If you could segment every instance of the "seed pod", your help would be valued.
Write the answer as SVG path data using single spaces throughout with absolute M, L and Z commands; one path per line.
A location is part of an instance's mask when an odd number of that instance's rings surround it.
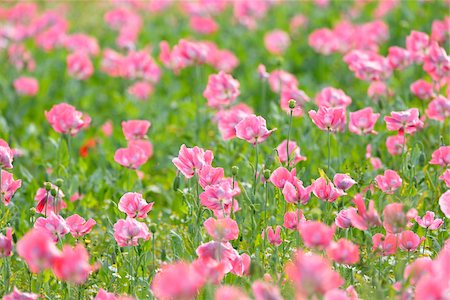
M 174 191 L 177 191 L 179 189 L 180 183 L 180 175 L 179 177 L 178 173 L 174 179 L 172 187 Z

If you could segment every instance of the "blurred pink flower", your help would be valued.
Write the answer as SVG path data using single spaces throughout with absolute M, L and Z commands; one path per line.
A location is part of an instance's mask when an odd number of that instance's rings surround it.
M 35 96 L 37 93 L 39 88 L 38 83 L 38 82 L 35 78 L 22 76 L 16 79 L 15 79 L 13 84 L 16 92 L 18 95 L 29 96 Z
M 143 81 L 140 81 L 136 82 L 127 89 L 128 94 L 129 94 L 138 100 L 145 101 L 147 100 L 149 96 L 153 93 L 154 88 L 153 87 L 150 83 Z
M 237 239 L 239 234 L 239 230 L 238 225 L 235 220 L 229 218 L 217 219 L 212 218 L 208 218 L 203 224 L 207 232 L 215 241 L 224 242 Z
M 44 231 L 36 229 L 32 229 L 22 237 L 17 243 L 17 252 L 26 262 L 31 272 L 35 273 L 39 273 L 46 269 L 51 267 L 56 257 L 60 255 L 59 251 L 56 247 L 54 243 L 53 239 L 51 235 L 48 231 Z
M 130 121 L 125 121 L 121 123 L 122 127 L 122 130 L 124 135 L 127 140 L 138 140 L 145 139 L 147 134 L 148 129 L 150 128 L 151 124 L 149 121 L 145 120 L 128 120 Z
M 146 218 L 148 212 L 152 209 L 154 202 L 148 203 L 142 198 L 142 194 L 138 193 L 134 193 L 128 192 L 123 195 L 120 199 L 118 206 L 120 211 L 126 213 L 128 217 L 133 218 Z
M 14 158 L 14 153 L 12 149 L 10 147 L 7 142 L 0 138 L 0 168 L 3 169 L 12 169 L 13 167 L 12 163 Z
M 332 260 L 340 264 L 351 265 L 356 264 L 359 260 L 359 250 L 358 246 L 352 243 L 351 241 L 341 238 L 336 242 L 332 242 L 326 250 L 327 256 Z
M 263 239 L 265 239 L 267 235 L 267 241 L 268 239 L 269 243 L 277 247 L 281 245 L 283 241 L 282 241 L 280 236 L 281 228 L 280 226 L 276 226 L 275 231 L 274 231 L 272 227 L 268 226 L 262 233 L 261 235 Z
M 423 217 L 417 216 L 416 215 L 415 220 L 421 227 L 432 230 L 436 230 L 440 228 L 443 224 L 443 220 L 439 218 L 435 218 L 435 213 L 431 211 L 427 211 Z
M 3 300 L 37 300 L 39 297 L 39 295 L 32 293 L 22 292 L 16 287 L 15 286 L 13 292 L 3 297 Z
M 67 58 L 67 66 L 69 75 L 79 80 L 85 80 L 92 76 L 94 69 L 93 65 L 89 57 L 85 52 L 78 51 L 68 55 Z
M 432 158 L 429 163 L 430 164 L 435 165 L 439 165 L 443 167 L 449 167 L 450 165 L 450 146 L 441 146 L 439 149 L 435 150 L 432 154 Z
M 62 253 L 53 260 L 52 269 L 56 277 L 61 280 L 80 285 L 84 283 L 88 278 L 91 272 L 97 268 L 89 264 L 89 255 L 86 249 L 80 243 L 73 248 L 69 245 L 65 245 L 62 250 Z
M 305 161 L 307 157 L 305 157 L 300 154 L 300 147 L 298 147 L 295 141 L 289 141 L 289 147 L 287 144 L 287 140 L 283 140 L 281 144 L 277 146 L 276 151 L 277 149 L 277 154 L 280 161 L 283 164 L 287 162 L 288 155 L 289 153 L 290 161 L 290 168 L 295 166 L 295 165 L 301 161 Z
M 3 258 L 8 257 L 12 255 L 13 246 L 12 233 L 12 228 L 8 227 L 7 229 L 6 227 L 6 236 L 1 233 L 0 234 L 0 258 Z
M 386 205 L 383 211 L 383 226 L 388 233 L 392 233 L 394 234 L 401 233 L 406 226 L 408 221 L 408 219 L 402 203 L 393 203 Z
M 335 226 L 334 224 L 330 227 L 323 223 L 318 221 L 307 221 L 300 224 L 300 234 L 306 247 L 312 248 L 316 248 L 325 249 L 329 246 L 332 241 L 335 231 Z
M 54 212 L 50 212 L 48 216 L 44 218 L 45 217 L 40 217 L 35 221 L 34 228 L 42 232 L 46 232 L 50 234 L 55 242 L 59 241 L 63 236 L 70 232 L 69 228 L 66 222 L 62 216 L 58 215 L 57 216 Z
M 345 110 L 352 102 L 351 98 L 345 94 L 343 90 L 330 87 L 326 87 L 317 94 L 315 98 L 316 102 L 319 107 L 336 108 L 342 108 Z
M 271 53 L 277 55 L 282 55 L 290 45 L 290 37 L 285 31 L 276 29 L 265 34 L 264 39 L 264 44 L 267 50 Z
M 62 134 L 69 134 L 75 136 L 81 129 L 86 128 L 90 125 L 91 119 L 87 114 L 77 111 L 75 107 L 66 103 L 60 103 L 52 107 L 50 111 L 46 111 L 45 114 L 47 120 L 55 131 Z
M 240 93 L 239 88 L 239 82 L 230 75 L 222 71 L 217 74 L 210 75 L 208 79 L 208 83 L 203 95 L 207 100 L 210 107 L 218 109 L 229 105 L 234 102 Z
M 430 102 L 425 112 L 429 119 L 437 120 L 438 121 L 443 122 L 447 119 L 450 118 L 450 98 L 439 95 Z
M 419 246 L 421 242 L 421 240 L 419 236 L 413 232 L 409 230 L 407 230 L 400 233 L 399 244 L 399 245 L 402 250 L 411 251 L 415 251 Z
M 430 99 L 434 96 L 433 85 L 430 83 L 422 79 L 421 79 L 414 82 L 410 85 L 410 89 L 411 93 L 415 95 L 417 97 L 422 100 L 426 100 Z

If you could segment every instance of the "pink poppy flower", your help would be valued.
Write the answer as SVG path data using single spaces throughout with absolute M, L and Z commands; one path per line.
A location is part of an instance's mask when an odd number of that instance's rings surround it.
M 133 300 L 133 298 L 126 296 L 117 296 L 113 293 L 110 293 L 100 288 L 97 294 L 94 299 L 95 300 Z
M 363 50 L 353 50 L 344 56 L 344 60 L 348 65 L 349 69 L 354 72 L 355 77 L 361 80 L 368 81 L 383 81 L 390 77 L 392 70 L 387 58 L 384 57 L 373 51 Z
M 323 295 L 327 292 L 341 286 L 344 282 L 338 272 L 334 271 L 328 261 L 323 257 L 319 255 L 310 253 L 306 254 L 301 250 L 297 250 L 293 261 L 288 263 L 285 268 L 285 272 L 287 276 L 293 283 L 297 291 L 297 296 L 303 296 L 300 298 L 307 298 L 314 295 Z
M 127 140 L 136 140 L 145 139 L 146 137 L 147 132 L 151 125 L 150 121 L 144 120 L 128 120 L 130 121 L 126 121 L 122 122 L 122 130 L 124 135 Z
M 360 135 L 370 134 L 372 133 L 376 134 L 376 131 L 374 131 L 374 127 L 380 115 L 379 113 L 373 113 L 372 108 L 368 107 L 361 110 L 353 112 L 350 112 L 350 116 L 349 127 L 350 132 Z
M 447 169 L 439 178 L 439 179 L 444 181 L 447 187 L 450 188 L 450 169 Z
M 395 46 L 391 46 L 388 50 L 387 61 L 388 59 L 389 64 L 392 69 L 403 70 L 412 64 L 412 57 L 411 52 L 403 48 Z
M 126 220 L 122 219 L 118 220 L 114 225 L 114 237 L 116 241 L 120 247 L 133 246 L 137 246 L 140 239 L 149 240 L 150 236 L 147 225 L 132 218 L 127 218 Z
M 200 186 L 204 189 L 208 186 L 210 186 L 218 184 L 224 179 L 224 169 L 222 168 L 215 168 L 211 166 L 206 165 L 198 171 L 199 178 L 199 182 Z
M 20 257 L 22 257 L 26 262 L 31 272 L 35 273 L 39 273 L 45 269 L 47 269 L 51 267 L 55 258 L 60 255 L 59 251 L 56 247 L 53 240 L 52 235 L 48 231 L 44 231 L 36 229 L 32 229 L 22 237 L 17 243 L 17 251 Z
M 282 244 L 283 240 L 282 242 L 280 235 L 281 231 L 281 227 L 280 226 L 276 226 L 275 232 L 272 227 L 268 226 L 265 230 L 264 229 L 261 235 L 263 240 L 264 239 L 266 238 L 266 235 L 269 242 L 269 243 L 277 247 Z
M 193 267 L 198 274 L 204 279 L 206 283 L 209 283 L 217 285 L 222 281 L 224 277 L 229 271 L 229 262 L 221 260 L 217 260 L 210 257 L 201 257 L 192 262 L 191 267 Z
M 375 101 L 379 101 L 383 98 L 388 97 L 393 95 L 393 91 L 389 89 L 385 83 L 381 81 L 374 81 L 370 83 L 367 93 L 370 98 Z
M 350 216 L 350 211 L 355 211 L 355 213 L 357 213 L 355 208 L 350 208 L 346 209 L 340 210 L 335 219 L 335 225 L 340 228 L 347 229 L 345 228 L 349 228 L 352 226 L 352 222 Z
M 86 128 L 90 125 L 91 119 L 87 114 L 77 111 L 73 106 L 66 103 L 59 103 L 61 104 L 54 105 L 48 113 L 46 110 L 45 115 L 47 120 L 55 131 L 62 134 L 69 134 L 75 136 L 81 129 Z
M 374 235 L 373 234 L 372 239 L 373 244 L 372 249 L 374 251 L 380 251 L 383 256 L 386 256 L 394 254 L 396 252 L 398 244 L 398 238 L 396 235 L 387 233 L 386 238 L 382 233 L 378 233 Z
M 283 142 L 277 146 L 276 151 L 277 149 L 277 154 L 280 161 L 283 164 L 287 162 L 288 154 L 290 158 L 290 163 L 289 167 L 291 168 L 301 161 L 305 161 L 307 158 L 301 155 L 300 152 L 300 148 L 295 141 L 289 141 L 289 147 L 287 144 L 287 140 L 283 140 Z
M 393 194 L 402 184 L 402 180 L 398 174 L 398 173 L 392 170 L 386 170 L 383 175 L 378 175 L 375 177 L 375 181 L 379 189 L 380 189 L 387 194 Z
M 406 226 L 408 220 L 407 216 L 404 210 L 403 204 L 399 203 L 392 203 L 387 205 L 386 205 L 383 211 L 383 215 L 384 219 L 383 222 L 383 226 L 388 233 L 394 233 L 392 234 L 401 233 Z
M 86 249 L 80 243 L 73 248 L 69 245 L 65 245 L 62 250 L 62 254 L 54 258 L 52 269 L 56 277 L 60 280 L 80 285 L 84 283 L 88 278 L 91 272 L 97 269 L 89 264 L 89 255 Z
M 278 287 L 262 281 L 254 281 L 252 285 L 252 289 L 255 300 L 265 300 L 269 299 L 274 300 L 283 300 L 283 298 Z
M 281 70 L 275 70 L 270 73 L 268 80 L 270 86 L 272 91 L 276 93 L 280 93 L 284 87 L 298 86 L 298 82 L 294 75 L 285 71 Z
M 410 85 L 410 90 L 412 94 L 413 94 L 417 97 L 422 100 L 426 100 L 430 99 L 434 96 L 433 85 L 430 83 L 422 79 L 421 79 L 414 82 Z
M 351 241 L 341 238 L 336 242 L 332 242 L 326 250 L 327 256 L 332 260 L 340 264 L 351 265 L 356 264 L 359 260 L 359 250 L 358 246 L 352 243 Z
M 225 285 L 218 287 L 215 292 L 215 300 L 250 300 L 250 299 L 240 288 L 228 285 Z
M 56 242 L 65 235 L 70 232 L 69 228 L 66 222 L 63 217 L 52 212 L 46 218 L 40 217 L 35 221 L 34 228 L 40 230 L 38 231 L 47 232 L 52 235 L 54 241 Z
M 352 102 L 351 98 L 345 94 L 343 90 L 330 87 L 326 87 L 319 92 L 316 96 L 316 102 L 319 107 L 336 108 L 342 108 L 345 110 Z
M 301 28 L 305 28 L 309 21 L 307 17 L 305 15 L 301 14 L 296 14 L 298 15 L 293 16 L 290 21 L 290 26 L 289 26 L 291 33 L 298 31 Z
M 201 34 L 205 34 L 206 35 L 214 33 L 218 30 L 218 26 L 214 19 L 213 18 L 196 16 L 191 16 L 190 21 L 190 27 L 195 31 Z
M 450 98 L 447 98 L 443 96 L 439 95 L 429 103 L 428 107 L 426 110 L 426 114 L 428 118 L 442 122 L 443 122 L 448 118 L 450 118 Z
M 154 202 L 148 203 L 142 198 L 142 194 L 138 193 L 134 193 L 128 192 L 123 195 L 120 200 L 118 206 L 120 211 L 126 213 L 128 217 L 133 218 L 146 218 L 148 212 L 152 209 Z
M 39 295 L 32 293 L 22 292 L 18 289 L 15 286 L 13 292 L 3 297 L 3 300 L 37 300 L 39 297 Z
M 279 167 L 273 171 L 269 179 L 269 181 L 277 187 L 281 189 L 283 189 L 287 181 L 293 181 L 292 178 L 296 176 L 296 172 L 293 168 L 291 172 L 287 170 L 287 169 L 283 167 Z
M 67 204 L 63 200 L 64 196 L 65 196 L 61 189 L 50 183 L 44 183 L 46 184 L 50 184 L 50 190 L 48 191 L 44 188 L 39 188 L 34 199 L 39 202 L 36 207 L 36 212 L 46 215 L 46 216 L 53 212 L 56 214 L 59 214 L 60 210 L 66 208 Z M 54 197 L 52 194 L 52 190 L 55 195 Z
M 270 75 L 266 70 L 266 66 L 263 64 L 259 64 L 257 69 L 259 78 L 261 80 L 266 80 L 268 79 Z
M 439 80 L 449 76 L 450 74 L 450 58 L 447 54 L 445 49 L 441 47 L 436 43 L 432 43 L 423 59 L 424 62 L 423 66 L 423 70 L 429 74 L 435 81 L 439 81 Z
M 376 157 L 372 157 L 370 158 L 370 162 L 371 164 L 373 169 L 376 170 L 380 169 L 384 166 L 383 165 L 381 161 L 380 158 Z
M 218 109 L 222 107 L 227 106 L 234 102 L 240 94 L 239 87 L 239 82 L 230 75 L 222 71 L 217 74 L 209 75 L 208 83 L 204 92 L 203 95 L 207 100 L 210 107 Z
M 337 188 L 343 191 L 345 191 L 349 189 L 355 184 L 356 184 L 356 181 L 352 179 L 349 175 L 337 173 L 333 178 L 333 181 L 336 187 Z
M 206 187 L 204 192 L 202 192 L 199 196 L 201 204 L 210 209 L 214 211 L 223 211 L 227 212 L 232 204 L 234 194 L 233 189 L 229 181 L 223 181 L 216 185 Z
M 294 117 L 301 117 L 303 114 L 303 110 L 302 108 L 305 103 L 310 101 L 309 97 L 306 94 L 303 90 L 298 89 L 298 87 L 294 85 L 288 85 L 283 87 L 281 92 L 280 99 L 280 106 L 286 113 L 290 114 L 291 110 Z M 292 110 L 289 106 L 290 99 L 295 101 L 295 106 Z
M 282 30 L 274 30 L 265 34 L 264 39 L 264 44 L 267 50 L 271 53 L 277 55 L 282 55 L 290 45 L 290 38 L 288 34 L 284 31 Z
M 13 244 L 12 235 L 12 228 L 8 227 L 6 230 L 6 236 L 1 233 L 0 234 L 0 258 L 8 257 L 12 255 Z
M 444 299 L 448 298 L 448 286 L 445 281 L 437 280 L 436 277 L 430 274 L 431 275 L 426 275 L 417 283 L 415 291 L 415 299 L 430 299 L 437 300 Z
M 9 169 L 13 168 L 13 167 L 12 163 L 14 158 L 14 154 L 13 150 L 9 147 L 8 143 L 2 139 L 0 139 L 0 168 L 3 169 Z
M 67 66 L 69 75 L 79 80 L 85 80 L 92 76 L 94 69 L 93 65 L 89 57 L 86 53 L 79 51 L 68 55 L 67 58 Z
M 258 143 L 261 143 L 266 140 L 269 135 L 276 130 L 276 128 L 268 130 L 266 126 L 266 121 L 262 116 L 249 115 L 244 119 L 237 124 L 235 128 L 236 128 L 236 135 L 237 137 L 255 145 Z
M 215 241 L 224 242 L 237 239 L 239 234 L 239 229 L 237 223 L 233 220 L 229 218 L 219 219 L 209 218 L 204 222 L 204 226 L 207 232 Z
M 180 149 L 178 157 L 171 159 L 173 163 L 182 174 L 187 178 L 192 178 L 197 171 L 201 170 L 205 166 L 211 166 L 212 161 L 214 157 L 212 152 L 209 150 L 204 150 L 196 146 L 192 148 L 188 148 L 183 144 Z
M 422 277 L 426 275 L 431 273 L 433 268 L 433 261 L 428 257 L 421 257 L 419 258 L 418 258 L 413 262 L 411 264 L 407 265 L 404 271 L 404 279 L 410 281 L 412 285 L 415 285 L 420 279 Z
M 402 250 L 411 251 L 415 251 L 419 246 L 421 242 L 421 240 L 419 236 L 413 232 L 409 230 L 407 230 L 400 233 L 399 244 L 399 245 Z
M 307 204 L 310 199 L 310 194 L 313 187 L 311 186 L 304 187 L 302 181 L 295 177 L 295 173 L 290 179 L 290 180 L 285 183 L 282 191 L 285 201 L 289 203 L 295 203 L 299 202 L 302 204 Z M 293 171 L 295 170 L 294 168 Z
M 113 124 L 111 120 L 107 120 L 101 127 L 101 129 L 104 135 L 107 137 L 111 136 L 113 133 L 114 127 L 113 129 Z
M 312 187 L 312 191 L 315 196 L 323 201 L 332 202 L 336 201 L 340 196 L 344 195 L 344 192 L 342 190 L 335 188 L 334 184 L 332 182 L 328 182 L 327 179 L 320 177 L 313 182 Z
M 400 134 L 407 133 L 412 134 L 423 127 L 423 122 L 419 118 L 419 112 L 417 108 L 413 108 L 405 111 L 391 112 L 391 116 L 384 117 L 388 130 L 395 131 L 399 131 Z
M 147 50 L 142 50 L 140 51 L 130 51 L 123 61 L 123 76 L 128 79 L 137 79 L 141 80 L 148 81 L 152 84 L 157 83 L 160 79 L 161 74 L 161 70 L 150 55 Z
M 253 113 L 252 109 L 246 105 L 242 103 L 232 107 L 233 108 L 221 110 L 216 113 L 215 118 L 217 120 L 220 133 L 222 137 L 225 141 L 232 139 L 236 137 L 236 130 L 235 128 L 238 123 Z
M 433 20 L 432 25 L 431 40 L 440 43 L 444 43 L 446 38 L 446 37 L 450 35 L 450 18 L 445 16 L 444 20 Z
M 448 190 L 440 196 L 439 201 L 439 205 L 441 210 L 447 218 L 450 218 L 450 190 Z
M 114 161 L 123 166 L 130 169 L 137 169 L 148 161 L 149 156 L 145 149 L 134 143 L 130 143 L 127 148 L 121 148 L 116 151 L 114 157 Z
M 0 194 L 0 198 L 6 207 L 9 204 L 12 198 L 16 192 L 21 186 L 22 182 L 21 180 L 14 180 L 12 174 L 4 170 L 1 170 L 1 177 Z
M 177 262 L 172 264 L 162 266 L 161 270 L 155 276 L 151 285 L 151 289 L 157 299 L 194 299 L 197 295 L 199 290 L 204 284 L 204 280 L 200 274 L 190 265 L 184 262 Z
M 15 90 L 18 95 L 27 96 L 35 96 L 37 93 L 39 88 L 38 86 L 38 82 L 35 78 L 22 76 L 24 77 L 17 78 L 13 83 Z
M 74 214 L 66 219 L 66 223 L 70 231 L 71 235 L 75 238 L 77 238 L 83 236 L 87 234 L 91 231 L 93 227 L 96 223 L 96 221 L 92 219 L 86 220 L 77 214 Z
M 99 46 L 97 41 L 96 38 L 89 36 L 85 34 L 78 33 L 76 34 L 66 35 L 63 42 L 65 48 L 71 51 L 78 51 L 91 55 L 97 55 L 99 51 Z
M 406 47 L 408 51 L 412 54 L 412 58 L 417 62 L 421 61 L 423 58 L 423 56 L 429 46 L 430 42 L 429 36 L 425 33 L 416 31 L 412 31 L 408 37 L 407 35 L 406 42 Z
M 386 146 L 389 153 L 394 156 L 403 154 L 406 149 L 406 137 L 403 135 L 398 134 L 400 135 L 389 136 L 386 140 Z
M 323 249 L 327 248 L 330 244 L 333 238 L 335 231 L 335 224 L 330 227 L 323 223 L 318 221 L 307 221 L 300 224 L 300 234 L 303 240 L 304 244 L 308 247 L 313 248 L 317 247 L 318 248 Z
M 153 93 L 154 89 L 152 85 L 150 83 L 143 81 L 138 81 L 132 85 L 127 89 L 127 93 L 138 100 L 145 101 L 147 100 L 149 96 Z
M 334 132 L 338 131 L 342 131 L 345 129 L 346 119 L 345 110 L 342 108 L 329 108 L 320 106 L 317 112 L 313 110 L 309 110 L 309 115 L 315 125 L 320 129 L 326 131 Z
M 443 224 L 443 220 L 439 218 L 435 218 L 435 213 L 431 211 L 427 211 L 423 217 L 417 216 L 416 215 L 415 220 L 421 227 L 426 228 L 432 230 L 436 230 L 440 228 Z
M 347 216 L 350 220 L 352 226 L 361 230 L 366 230 L 369 228 L 379 226 L 381 225 L 381 221 L 377 211 L 375 210 L 374 205 L 374 201 L 372 200 L 369 201 L 369 206 L 367 209 L 364 200 L 361 194 L 357 194 L 353 199 L 353 204 L 354 202 L 358 209 L 349 209 L 347 212 Z
M 449 167 L 450 165 L 450 146 L 441 146 L 439 149 L 435 150 L 432 154 L 432 158 L 429 163 L 433 165 L 439 165 L 443 167 Z
M 288 229 L 293 230 L 299 230 L 299 227 L 300 223 L 307 221 L 306 220 L 301 210 L 295 210 L 297 211 L 287 212 L 285 213 L 284 218 L 283 226 Z

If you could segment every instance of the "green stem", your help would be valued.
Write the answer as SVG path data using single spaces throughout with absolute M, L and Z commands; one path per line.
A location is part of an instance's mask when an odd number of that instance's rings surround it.
M 327 170 L 329 176 L 330 174 L 330 165 L 331 149 L 330 145 L 331 141 L 330 130 L 327 131 L 328 139 L 328 159 Z
M 424 239 L 423 244 L 422 251 L 422 255 L 424 255 L 424 252 L 426 247 L 426 243 L 428 231 L 428 228 L 426 228 Z
M 291 109 L 290 112 L 289 125 L 287 141 L 286 147 L 287 163 L 287 168 L 291 167 L 290 166 L 290 158 L 289 149 L 290 135 L 292 123 L 293 113 L 293 109 Z
M 258 175 L 258 142 L 256 139 L 255 144 L 255 173 L 254 177 L 253 192 L 253 197 L 255 201 L 256 192 L 256 190 Z

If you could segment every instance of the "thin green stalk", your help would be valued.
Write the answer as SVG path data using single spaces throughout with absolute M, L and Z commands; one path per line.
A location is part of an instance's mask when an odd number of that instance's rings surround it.
M 327 131 L 328 139 L 328 159 L 327 170 L 329 176 L 330 174 L 330 165 L 331 149 L 330 145 L 331 141 L 330 130 Z
M 424 253 L 426 246 L 427 236 L 428 232 L 428 228 L 426 228 L 424 238 L 422 250 L 422 255 L 424 255 Z
M 258 174 L 258 142 L 256 139 L 255 144 L 255 173 L 254 177 L 253 192 L 253 200 L 255 200 L 256 193 L 256 189 Z
M 290 158 L 289 149 L 290 135 L 292 124 L 293 113 L 293 109 L 290 109 L 290 113 L 289 124 L 288 134 L 286 148 L 287 162 L 287 166 L 285 167 L 289 168 L 290 166 Z

